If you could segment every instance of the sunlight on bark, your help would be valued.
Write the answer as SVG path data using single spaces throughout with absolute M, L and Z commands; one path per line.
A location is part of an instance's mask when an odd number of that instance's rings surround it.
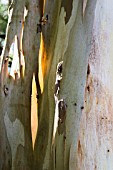
M 44 87 L 43 82 L 43 71 L 41 65 L 42 65 L 42 61 L 40 60 L 42 60 L 43 50 L 43 42 L 42 33 L 41 35 L 40 47 L 39 54 L 39 76 L 38 74 L 39 78 L 39 81 L 41 89 L 41 92 L 43 92 L 43 85 Z
M 33 75 L 32 85 L 32 89 L 31 104 L 31 126 L 32 140 L 33 149 L 34 149 L 34 145 L 37 133 L 38 127 L 38 122 L 37 109 L 38 111 L 37 106 L 37 97 L 36 99 L 37 94 L 36 85 L 35 78 Z
M 38 77 L 39 75 L 39 80 L 41 91 L 42 94 L 44 87 L 44 79 L 47 72 L 47 57 L 45 49 L 44 42 L 42 34 L 41 35 L 40 47 L 39 54 L 39 73 Z
M 14 49 L 11 50 L 15 50 L 13 52 L 13 59 L 11 68 L 10 75 L 11 76 L 15 79 L 20 77 L 20 73 L 19 62 L 19 57 L 18 44 L 17 36 L 15 36 Z M 13 45 L 13 44 L 12 43 L 12 45 Z

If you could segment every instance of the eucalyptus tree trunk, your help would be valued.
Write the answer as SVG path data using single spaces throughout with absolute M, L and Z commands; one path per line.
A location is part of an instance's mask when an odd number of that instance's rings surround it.
M 113 121 L 112 116 L 113 109 L 112 104 L 113 99 L 112 94 L 112 77 L 113 73 L 112 64 L 112 46 L 113 40 L 112 35 L 113 19 L 112 8 L 113 2 L 110 0 L 69 0 L 56 1 L 50 0 L 41 1 L 37 0 L 23 0 L 13 2 L 9 11 L 9 22 L 7 28 L 6 42 L 2 53 L 1 60 L 0 103 L 0 159 L 3 163 L 0 163 L 1 169 L 52 170 L 91 170 L 95 169 L 102 170 L 112 170 L 113 165 L 112 130 Z M 38 96 L 38 130 L 34 148 L 32 150 L 31 127 L 31 86 L 34 73 L 37 86 Z M 15 39 L 13 62 L 10 73 L 8 73 L 8 58 L 11 45 Z
M 39 2 L 36 0 L 18 0 L 20 1 L 13 0 L 9 8 L 9 18 L 6 33 L 6 38 L 4 48 L 2 52 L 1 59 L 1 63 L 0 86 L 0 169 L 3 170 L 15 169 L 22 170 L 31 170 L 33 167 L 33 154 L 31 132 L 31 91 L 33 73 L 34 74 L 37 72 L 38 60 L 38 55 L 40 40 L 40 33 L 37 33 L 37 25 L 40 19 L 40 15 Z M 12 50 L 14 45 L 13 59 L 11 68 L 10 72 L 8 67 L 10 56 L 10 51 Z
M 46 1 L 44 11 L 45 15 L 48 14 L 48 22 L 42 30 L 40 60 L 39 70 L 44 79 L 40 76 L 39 79 L 42 86 L 42 95 L 39 101 L 39 127 L 34 151 L 35 157 L 35 166 L 40 169 L 57 170 L 75 170 L 112 169 L 112 111 L 112 45 L 112 21 L 113 17 L 111 8 L 113 3 L 109 0 L 107 2 L 102 0 L 99 1 L 95 0 L 81 1 L 83 0 L 61 1 Z

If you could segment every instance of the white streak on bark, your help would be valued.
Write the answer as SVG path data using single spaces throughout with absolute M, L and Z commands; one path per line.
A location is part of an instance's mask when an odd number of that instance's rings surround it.
M 58 116 L 59 114 L 58 109 L 58 105 L 59 101 L 56 102 L 55 112 L 54 123 L 53 134 L 53 138 L 52 143 L 54 143 L 56 131 L 57 131 L 58 123 Z
M 13 61 L 12 63 L 10 75 L 15 79 L 15 75 L 17 72 L 18 76 L 20 76 L 19 73 L 20 70 L 19 65 L 19 54 L 18 47 L 17 34 L 15 37 L 14 48 Z

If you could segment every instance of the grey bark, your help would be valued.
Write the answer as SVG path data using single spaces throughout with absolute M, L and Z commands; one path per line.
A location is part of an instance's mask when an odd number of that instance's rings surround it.
M 67 0 L 57 1 L 48 0 L 44 1 L 33 1 L 22 2 L 17 5 L 17 1 L 13 4 L 12 23 L 8 25 L 6 43 L 2 54 L 1 77 L 1 84 L 0 103 L 1 107 L 0 118 L 0 131 L 1 153 L 2 166 L 5 168 L 14 169 L 19 166 L 20 169 L 59 170 L 78 170 L 107 169 L 112 170 L 112 113 L 112 45 L 112 21 L 113 17 L 112 12 L 112 2 L 103 0 L 75 0 L 71 1 Z M 20 79 L 15 79 L 9 78 L 7 71 L 6 59 L 15 34 L 18 38 L 18 48 L 25 58 L 25 67 L 20 64 Z M 38 104 L 38 131 L 33 152 L 32 150 L 31 131 L 30 127 L 31 109 L 30 93 L 33 73 L 38 75 L 36 79 L 39 97 Z M 23 35 L 22 34 L 22 25 L 18 21 L 23 20 L 24 5 L 29 10 L 25 21 Z M 15 18 L 15 12 L 19 15 Z M 38 25 L 38 34 L 37 32 Z
M 6 37 L 4 49 L 3 48 L 1 59 L 1 64 L 0 87 L 0 162 L 0 169 L 12 169 L 12 170 L 16 169 L 31 170 L 33 167 L 33 154 L 31 134 L 31 88 L 33 72 L 34 73 L 37 71 L 38 61 L 38 55 L 40 40 L 40 35 L 37 31 L 37 25 L 40 19 L 39 9 L 38 6 L 39 2 L 35 0 L 31 1 L 27 0 L 17 1 L 13 0 L 9 10 L 9 19 L 7 27 Z M 8 71 L 8 66 L 9 54 L 11 46 L 14 41 L 17 46 L 16 52 L 13 55 L 13 60 L 14 64 L 12 64 L 14 74 L 12 76 Z M 25 9 L 29 11 L 25 19 Z M 21 59 L 25 60 L 25 66 L 24 66 Z M 19 65 L 19 69 L 15 68 L 15 65 Z

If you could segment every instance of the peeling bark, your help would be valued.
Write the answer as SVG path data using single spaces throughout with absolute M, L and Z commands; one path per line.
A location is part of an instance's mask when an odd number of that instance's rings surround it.
M 17 1 L 13 0 L 11 8 L 9 12 L 9 19 L 7 29 L 5 44 L 2 54 L 1 59 L 1 71 L 0 98 L 0 107 L 1 105 L 0 114 L 0 155 L 0 160 L 3 160 L 0 163 L 0 169 L 8 169 L 6 170 L 13 169 L 11 170 L 18 169 L 23 169 L 29 170 L 33 168 L 33 154 L 31 134 L 31 86 L 33 74 L 37 73 L 38 61 L 38 53 L 40 41 L 40 34 L 41 33 L 37 34 L 37 24 L 40 19 L 40 15 L 38 5 L 39 2 L 35 0 L 31 1 L 27 0 Z M 16 47 L 18 52 L 13 54 L 13 62 L 15 59 L 15 64 L 17 64 L 17 59 L 19 56 L 19 67 L 20 77 L 17 71 L 17 74 L 16 78 L 11 76 L 8 72 L 8 66 L 9 52 L 15 36 L 18 43 L 17 43 Z M 21 60 L 22 54 L 25 60 L 25 71 L 22 76 L 21 72 L 23 67 Z M 26 18 L 25 16 L 25 7 L 28 11 Z M 15 70 L 13 69 L 15 75 Z M 6 59 L 7 56 L 7 61 Z
M 112 23 L 113 15 L 108 12 L 113 5 L 111 1 L 105 2 L 106 1 L 89 0 L 57 1 L 47 0 L 45 1 L 27 0 L 18 3 L 14 1 L 12 13 L 10 9 L 11 20 L 8 24 L 6 42 L 1 59 L 1 70 L 0 103 L 1 107 L 0 118 L 0 152 L 1 150 L 0 160 L 4 160 L 0 166 L 6 169 L 24 169 L 28 170 L 32 169 L 47 170 L 74 170 L 107 169 L 112 170 L 112 132 L 112 90 L 113 92 L 112 73 Z M 31 131 L 31 84 L 34 73 L 37 86 L 38 98 L 38 130 L 34 147 L 34 151 L 32 150 Z M 7 65 L 8 63 L 8 54 L 15 35 L 17 36 L 18 52 L 20 70 L 20 77 L 15 76 L 15 79 L 8 75 Z M 16 134 L 13 138 L 12 131 L 14 135 L 17 131 L 19 139 L 17 142 Z M 21 64 L 21 58 L 23 55 L 25 66 Z M 25 8 L 28 12 L 26 17 L 24 16 Z

